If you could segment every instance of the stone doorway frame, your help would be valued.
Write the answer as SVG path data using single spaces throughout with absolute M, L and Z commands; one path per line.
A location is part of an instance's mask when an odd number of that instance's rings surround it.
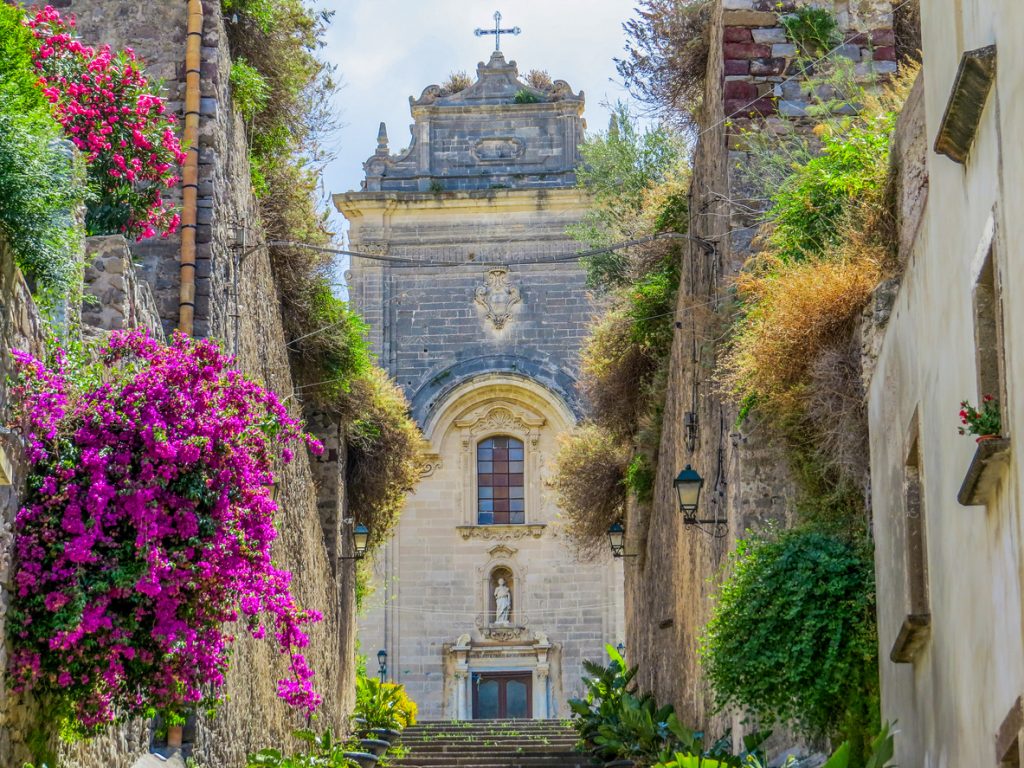
M 468 633 L 461 635 L 454 645 L 446 646 L 445 652 L 449 657 L 450 664 L 445 665 L 451 678 L 445 688 L 449 692 L 446 707 L 448 717 L 457 720 L 473 720 L 473 692 L 471 688 L 474 673 L 509 673 L 532 674 L 532 719 L 550 719 L 553 715 L 550 679 L 553 671 L 550 656 L 553 647 L 544 633 L 536 632 L 532 640 L 505 643 L 491 642 L 474 642 Z

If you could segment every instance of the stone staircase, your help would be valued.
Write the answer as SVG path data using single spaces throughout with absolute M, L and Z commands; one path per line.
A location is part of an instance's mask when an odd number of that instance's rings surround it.
M 591 768 L 595 765 L 589 756 L 575 751 L 576 733 L 567 723 L 556 720 L 423 721 L 403 731 L 401 743 L 405 750 L 404 756 L 392 761 L 393 766 L 405 768 Z

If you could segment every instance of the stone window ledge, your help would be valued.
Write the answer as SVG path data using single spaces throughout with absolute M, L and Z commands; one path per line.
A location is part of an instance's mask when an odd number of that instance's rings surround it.
M 513 540 L 531 537 L 540 539 L 547 525 L 543 524 L 495 524 L 491 525 L 467 525 L 457 526 L 456 529 L 464 540 L 474 539 L 493 540 Z
M 957 497 L 960 504 L 966 506 L 982 505 L 986 504 L 1000 477 L 1004 467 L 1008 465 L 1010 454 L 1010 438 L 997 438 L 979 442 L 975 453 Z
M 890 659 L 895 663 L 912 663 L 927 643 L 930 636 L 930 614 L 909 614 L 904 620 L 890 653 Z

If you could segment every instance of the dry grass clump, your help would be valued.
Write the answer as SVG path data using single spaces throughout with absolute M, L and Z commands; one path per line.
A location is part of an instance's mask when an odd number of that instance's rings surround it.
M 545 91 L 553 88 L 553 82 L 549 73 L 545 70 L 531 69 L 524 78 L 526 83 L 537 90 Z
M 592 423 L 583 423 L 571 432 L 561 436 L 558 451 L 555 458 L 555 486 L 559 505 L 567 522 L 567 532 L 582 552 L 596 553 L 605 549 L 608 526 L 624 517 L 627 491 L 623 481 L 630 458 L 629 448 L 610 431 Z
M 643 396 L 647 383 L 657 369 L 658 361 L 646 353 L 643 347 L 635 343 L 633 336 L 634 324 L 628 313 L 628 308 L 612 308 L 596 320 L 581 352 L 581 375 L 580 388 L 589 405 L 595 422 L 605 429 L 620 436 L 634 435 L 645 404 Z
M 409 405 L 401 389 L 379 367 L 375 367 L 354 380 L 342 403 L 347 431 L 349 507 L 354 517 L 371 530 L 371 548 L 380 545 L 392 534 L 408 494 L 418 481 L 421 458 L 422 435 L 409 414 Z
M 723 361 L 721 372 L 726 387 L 739 401 L 756 403 L 759 410 L 785 417 L 800 411 L 811 366 L 823 348 L 840 343 L 849 337 L 853 321 L 864 307 L 881 276 L 880 264 L 872 257 L 791 263 L 775 261 L 771 269 L 742 275 L 737 284 L 741 298 L 750 308 Z
M 665 118 L 690 127 L 702 100 L 710 44 L 708 34 L 712 5 L 711 0 L 640 0 L 635 10 L 637 16 L 623 25 L 627 35 L 626 57 L 615 60 L 617 71 L 634 97 L 656 110 Z
M 461 92 L 473 84 L 473 80 L 469 77 L 465 71 L 458 71 L 450 73 L 447 79 L 441 85 L 441 96 L 449 96 Z

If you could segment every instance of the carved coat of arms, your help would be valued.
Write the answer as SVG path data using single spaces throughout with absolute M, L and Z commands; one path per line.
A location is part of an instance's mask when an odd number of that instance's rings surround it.
M 512 317 L 512 308 L 522 300 L 519 289 L 511 284 L 509 270 L 505 268 L 498 268 L 488 271 L 483 283 L 476 288 L 475 295 L 475 302 L 483 307 L 486 312 L 486 317 L 497 330 L 501 330 Z

